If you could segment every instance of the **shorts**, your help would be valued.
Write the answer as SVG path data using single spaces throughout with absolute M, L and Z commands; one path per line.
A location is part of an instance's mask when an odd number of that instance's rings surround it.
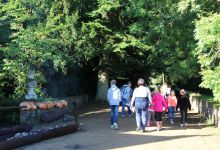
M 162 112 L 155 112 L 155 120 L 158 121 L 162 121 Z

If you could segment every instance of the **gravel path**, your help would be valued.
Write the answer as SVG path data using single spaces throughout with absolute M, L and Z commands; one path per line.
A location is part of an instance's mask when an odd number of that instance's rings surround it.
M 146 133 L 137 133 L 135 130 L 135 117 L 128 118 L 119 118 L 119 130 L 116 131 L 109 128 L 109 109 L 101 107 L 97 107 L 93 108 L 90 107 L 89 113 L 84 113 L 80 116 L 80 120 L 82 128 L 82 130 L 76 133 L 53 139 L 45 141 L 24 147 L 23 147 L 18 150 L 79 150 L 135 150 L 144 150 L 148 149 L 157 150 L 165 149 L 170 150 L 215 150 L 220 149 L 220 130 L 213 127 L 210 127 L 199 123 L 199 116 L 195 114 L 190 114 L 190 123 L 187 128 L 181 129 L 177 123 L 173 128 L 167 124 L 166 117 L 164 120 L 165 125 L 163 130 L 159 132 L 155 131 L 155 127 L 149 127 Z

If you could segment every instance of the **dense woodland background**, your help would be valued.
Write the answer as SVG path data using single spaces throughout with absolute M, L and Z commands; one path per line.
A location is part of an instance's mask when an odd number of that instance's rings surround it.
M 41 101 L 50 97 L 67 97 L 76 95 L 89 94 L 91 101 L 104 99 L 109 80 L 114 78 L 119 80 L 119 86 L 129 80 L 135 82 L 140 77 L 145 78 L 150 85 L 153 79 L 160 84 L 163 73 L 167 82 L 176 87 L 183 87 L 192 91 L 200 91 L 213 94 L 215 102 L 220 100 L 220 2 L 216 0 L 106 0 L 0 0 L 0 106 L 16 105 L 23 100 L 27 89 L 27 75 L 29 68 L 35 68 L 38 85 L 37 92 Z

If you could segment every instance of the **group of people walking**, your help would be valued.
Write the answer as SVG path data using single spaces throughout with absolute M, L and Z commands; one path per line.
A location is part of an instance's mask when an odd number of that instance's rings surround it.
M 120 89 L 116 85 L 116 80 L 112 80 L 110 83 L 111 85 L 108 91 L 108 96 L 107 98 L 110 105 L 111 111 L 111 129 L 118 129 L 118 111 L 120 103 L 121 101 L 122 105 L 122 110 L 121 117 L 124 118 L 125 116 L 125 107 L 127 107 L 129 117 L 133 116 L 133 112 L 135 112 L 137 129 L 135 129 L 139 132 L 145 132 L 145 128 L 150 126 L 151 122 L 156 123 L 157 131 L 160 131 L 162 128 L 162 121 L 163 111 L 168 112 L 168 117 L 171 125 L 175 124 L 174 123 L 174 119 L 175 111 L 180 110 L 181 118 L 180 122 L 182 127 L 186 126 L 187 122 L 187 112 L 191 107 L 189 99 L 186 95 L 185 89 L 180 89 L 180 95 L 176 98 L 175 92 L 165 83 L 160 87 L 151 93 L 150 89 L 146 85 L 144 79 L 140 78 L 137 83 L 138 86 L 133 91 L 132 87 L 132 83 L 130 81 Z

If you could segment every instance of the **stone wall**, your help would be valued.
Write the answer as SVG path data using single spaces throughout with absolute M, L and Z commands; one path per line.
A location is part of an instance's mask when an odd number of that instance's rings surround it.
M 23 124 L 31 124 L 35 126 L 40 124 L 41 123 L 40 120 L 40 115 L 43 113 L 47 113 L 45 112 L 52 111 L 57 109 L 59 108 L 53 108 L 49 110 L 37 110 L 39 109 L 31 111 L 21 110 L 20 113 L 20 123 Z M 66 100 L 68 103 L 68 107 L 67 105 L 68 112 L 72 113 L 74 109 L 73 106 L 73 102 L 75 101 L 77 105 L 77 109 L 78 108 L 83 105 L 83 104 L 88 103 L 88 97 L 87 95 L 84 95 L 80 96 L 76 96 L 60 99 L 61 100 Z
M 195 94 L 191 94 L 190 96 L 191 106 L 192 104 L 192 109 L 194 113 L 199 113 L 206 119 L 210 121 L 211 121 L 212 124 L 219 128 L 220 128 L 220 108 L 215 105 L 211 103 L 209 103 L 203 99 L 202 100 L 201 96 Z

